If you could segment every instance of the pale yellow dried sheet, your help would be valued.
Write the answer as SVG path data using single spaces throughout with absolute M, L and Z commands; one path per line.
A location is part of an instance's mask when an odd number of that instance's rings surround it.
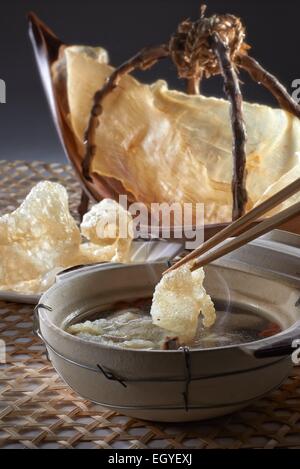
M 269 187 L 258 201 L 256 204 L 257 205 L 268 199 L 277 193 L 281 190 L 288 186 L 297 179 L 300 178 L 300 152 L 296 153 L 296 155 L 298 158 L 298 165 L 290 170 L 286 173 Z M 268 217 L 278 212 L 287 208 L 291 205 L 299 201 L 299 193 L 296 193 L 291 197 L 278 206 L 267 214 Z
M 203 202 L 205 206 L 205 221 L 209 223 L 229 221 L 231 217 L 232 135 L 229 117 L 229 103 L 221 99 L 192 96 L 168 89 L 167 84 L 160 80 L 151 85 L 141 84 L 130 75 L 121 80 L 120 85 L 104 102 L 104 111 L 100 118 L 100 124 L 96 131 L 97 150 L 92 169 L 103 176 L 112 177 L 122 182 L 125 188 L 135 196 L 136 200 L 149 204 L 153 202 Z M 300 120 L 283 110 L 255 104 L 244 103 L 245 120 L 248 134 L 247 151 L 247 188 L 249 197 L 248 210 L 257 203 L 269 188 L 288 173 L 299 169 L 299 159 L 296 152 L 300 150 Z M 66 48 L 67 86 L 71 125 L 77 138 L 78 147 L 83 156 L 83 137 L 87 124 L 95 91 L 100 88 L 114 69 L 106 63 L 108 58 L 77 48 Z

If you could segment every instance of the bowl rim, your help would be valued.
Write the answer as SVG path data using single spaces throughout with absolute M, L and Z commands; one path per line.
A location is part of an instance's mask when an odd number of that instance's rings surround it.
M 42 295 L 36 309 L 36 314 L 39 324 L 41 319 L 51 330 L 69 340 L 73 340 L 79 344 L 91 344 L 100 349 L 110 350 L 111 349 L 118 351 L 130 353 L 134 352 L 143 353 L 173 353 L 182 354 L 183 349 L 169 350 L 153 349 L 147 350 L 143 349 L 125 348 L 119 347 L 115 345 L 109 345 L 87 340 L 73 335 L 51 322 L 50 318 L 45 308 L 43 310 L 42 306 L 47 304 L 47 296 L 60 289 L 67 280 L 56 283 Z M 233 259 L 221 259 L 211 264 L 217 267 L 226 268 L 241 271 L 250 275 L 265 279 L 272 280 L 285 284 L 288 286 L 298 288 L 300 297 L 300 280 L 287 278 L 288 277 L 270 271 L 268 277 L 266 271 L 257 266 L 250 265 Z M 221 347 L 199 348 L 188 349 L 190 353 L 201 352 L 215 352 L 224 350 L 235 349 L 255 351 L 257 347 L 274 343 L 274 339 L 279 342 L 284 337 L 292 332 L 300 326 L 300 314 L 299 320 L 286 329 L 269 337 L 249 342 L 238 344 L 226 345 Z M 146 263 L 143 262 L 134 264 L 107 264 L 99 270 L 126 268 L 144 265 L 165 264 L 165 262 L 157 261 L 158 262 Z M 92 274 L 87 271 L 80 275 Z M 41 333 L 42 340 L 46 341 Z

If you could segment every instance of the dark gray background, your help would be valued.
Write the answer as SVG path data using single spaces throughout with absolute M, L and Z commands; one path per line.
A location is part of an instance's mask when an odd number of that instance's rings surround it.
M 165 41 L 176 28 L 178 23 L 186 17 L 197 17 L 200 2 L 196 0 L 55 0 L 48 1 L 35 0 L 1 0 L 0 9 L 0 77 L 6 81 L 7 89 L 7 104 L 0 104 L 0 159 L 25 159 L 64 160 L 64 155 L 52 124 L 35 65 L 27 33 L 26 13 L 33 9 L 65 42 L 91 44 L 104 46 L 109 50 L 112 63 L 118 64 L 144 46 Z M 295 0 L 207 0 L 209 12 L 225 12 L 234 13 L 241 16 L 247 25 L 247 40 L 252 46 L 252 53 L 264 66 L 277 75 L 291 92 L 291 82 L 296 78 L 300 78 L 298 42 L 300 11 L 300 2 Z M 171 87 L 183 88 L 183 83 L 177 80 L 172 64 L 166 63 L 142 76 L 144 81 L 152 80 L 160 76 L 166 78 Z M 249 100 L 273 104 L 273 100 L 264 90 L 247 80 L 244 76 L 243 94 Z M 206 82 L 204 88 L 206 94 L 222 95 L 220 80 L 215 78 Z

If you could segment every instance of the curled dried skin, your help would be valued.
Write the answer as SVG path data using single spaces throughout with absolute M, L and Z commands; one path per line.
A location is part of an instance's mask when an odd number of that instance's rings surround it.
M 232 195 L 231 187 L 232 173 L 232 134 L 229 121 L 229 103 L 221 99 L 193 96 L 168 89 L 166 83 L 161 80 L 149 86 L 139 82 L 130 75 L 122 78 L 120 85 L 103 102 L 103 111 L 95 135 L 96 151 L 91 170 L 104 178 L 111 178 L 137 201 L 148 205 L 154 202 L 205 203 L 205 223 L 221 223 L 231 221 Z M 290 171 L 299 167 L 299 160 L 295 153 L 300 150 L 300 120 L 282 110 L 245 102 L 243 107 L 248 136 L 246 151 L 247 155 L 246 167 L 247 173 L 246 187 L 248 195 L 247 211 L 253 207 L 269 187 Z M 84 155 L 83 140 L 95 92 L 103 85 L 114 69 L 104 61 L 93 58 L 82 50 L 71 47 L 66 49 L 67 90 L 71 124 L 80 154 Z

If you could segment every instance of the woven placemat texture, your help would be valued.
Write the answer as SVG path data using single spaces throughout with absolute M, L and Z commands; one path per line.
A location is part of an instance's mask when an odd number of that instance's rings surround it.
M 129 418 L 107 410 L 79 397 L 63 383 L 47 360 L 43 343 L 32 334 L 32 306 L 0 302 L 0 339 L 6 343 L 6 363 L 0 364 L 0 448 L 101 448 L 112 449 L 156 448 L 173 449 L 206 448 L 270 448 L 283 447 L 300 448 L 300 369 L 295 367 L 291 375 L 281 388 L 242 411 L 222 418 L 209 421 L 185 424 L 156 424 Z M 64 183 L 71 197 L 71 205 L 75 212 L 80 196 L 79 185 L 74 179 L 71 169 L 67 166 L 56 164 L 13 162 L 0 162 L 0 214 L 16 207 L 33 184 L 42 179 L 50 179 Z

